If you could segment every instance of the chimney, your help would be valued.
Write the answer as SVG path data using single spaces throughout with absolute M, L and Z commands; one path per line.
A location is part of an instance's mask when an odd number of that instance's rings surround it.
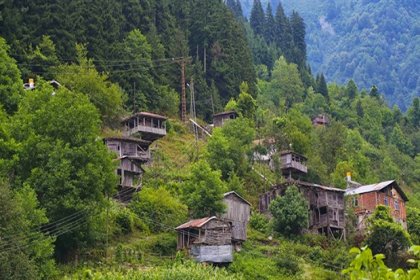
M 346 179 L 347 183 L 351 182 L 351 172 L 347 172 L 346 175 Z
M 30 78 L 28 82 L 29 86 L 29 89 L 34 89 L 35 88 L 34 79 Z

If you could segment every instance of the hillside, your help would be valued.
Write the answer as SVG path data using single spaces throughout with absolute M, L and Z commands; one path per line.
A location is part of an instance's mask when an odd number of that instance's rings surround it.
M 273 17 L 258 4 L 249 21 L 244 20 L 236 1 L 169 0 L 0 1 L 0 280 L 103 279 L 280 279 L 366 279 L 386 277 L 412 280 L 420 271 L 406 262 L 412 258 L 418 266 L 420 255 L 420 211 L 420 98 L 414 98 L 403 112 L 398 106 L 389 107 L 377 86 L 366 90 L 352 80 L 345 83 L 327 83 L 324 74 L 316 74 L 308 67 L 305 22 L 300 13 L 285 14 L 279 5 Z
M 383 92 L 390 105 L 396 104 L 404 111 L 413 98 L 420 95 L 418 63 L 420 63 L 419 39 L 420 7 L 416 1 L 393 1 L 389 0 L 377 1 L 328 1 L 319 0 L 315 1 L 290 1 L 286 0 L 281 2 L 285 10 L 289 15 L 294 10 L 298 11 L 305 20 L 307 33 L 308 59 L 314 73 L 323 72 L 329 82 L 345 83 L 352 78 L 360 88 L 368 89 L 375 84 L 381 92 Z M 241 1 L 244 9 L 244 14 L 249 15 L 252 7 L 252 1 Z M 274 12 L 279 2 L 275 0 L 271 1 Z M 267 1 L 261 1 L 265 7 Z

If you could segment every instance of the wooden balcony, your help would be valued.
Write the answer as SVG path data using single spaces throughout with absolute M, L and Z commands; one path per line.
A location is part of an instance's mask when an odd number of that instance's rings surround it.
M 304 173 L 307 173 L 307 166 L 301 163 L 302 162 L 294 161 L 290 161 L 282 160 L 281 169 L 292 169 L 297 170 Z
M 143 134 L 146 135 L 145 139 L 155 138 L 159 138 L 165 136 L 166 134 L 166 127 L 152 127 L 140 124 L 132 128 L 128 128 L 126 127 L 123 132 L 124 136 L 128 137 L 137 133 Z M 149 137 L 153 134 L 157 136 L 158 137 Z

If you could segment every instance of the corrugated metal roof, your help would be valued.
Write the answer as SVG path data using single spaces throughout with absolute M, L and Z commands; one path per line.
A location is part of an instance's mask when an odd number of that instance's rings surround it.
M 203 217 L 205 218 L 191 220 L 175 228 L 177 230 L 185 229 L 190 228 L 200 228 L 210 221 L 218 218 L 215 216 L 211 216 L 213 217 Z
M 224 197 L 229 196 L 227 195 L 233 194 L 237 196 L 239 198 L 246 203 L 251 206 L 251 203 L 249 202 L 237 193 L 234 191 L 229 191 L 231 192 L 224 193 Z
M 367 185 L 363 185 L 359 187 L 346 190 L 346 195 L 352 195 L 379 191 L 386 187 L 395 182 L 395 180 L 389 180 L 391 181 L 386 181 L 374 184 Z

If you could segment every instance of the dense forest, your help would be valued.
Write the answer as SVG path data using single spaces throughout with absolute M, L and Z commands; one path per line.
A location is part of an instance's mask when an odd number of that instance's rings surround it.
M 324 72 L 328 80 L 340 83 L 344 83 L 351 79 L 355 80 L 359 87 L 367 89 L 374 85 L 383 92 L 388 103 L 392 105 L 397 104 L 402 110 L 406 110 L 414 97 L 420 95 L 418 65 L 420 61 L 418 46 L 419 46 L 419 19 L 420 7 L 416 1 L 331 1 L 318 0 L 314 1 L 262 0 L 262 4 L 265 10 L 269 1 L 274 10 L 280 3 L 289 15 L 294 9 L 301 14 L 305 21 L 307 29 L 308 61 L 315 72 Z M 253 4 L 253 0 L 241 0 L 244 14 L 249 18 Z
M 239 1 L 166 0 L 38 1 L 1 1 L 0 9 L 0 279 L 9 279 L 276 279 L 336 279 L 340 275 L 354 279 L 387 273 L 408 280 L 419 271 L 407 264 L 406 259 L 419 257 L 420 248 L 410 246 L 420 242 L 420 98 L 403 97 L 408 110 L 388 106 L 379 83 L 372 79 L 369 85 L 356 83 L 357 74 L 343 84 L 327 82 L 323 73 L 312 73 L 305 38 L 313 37 L 298 11 L 287 15 L 281 5 L 264 7 L 260 0 L 255 1 L 246 21 Z M 395 179 L 408 196 L 407 230 L 392 220 L 386 207 L 379 207 L 370 221 L 370 233 L 361 241 L 351 222 L 354 218 L 349 211 L 348 237 L 346 242 L 304 232 L 306 209 L 297 191 L 287 192 L 285 196 L 295 203 L 288 203 L 280 198 L 270 207 L 273 213 L 282 213 L 290 205 L 300 205 L 300 218 L 293 233 L 283 231 L 283 225 L 291 222 L 275 217 L 273 222 L 257 212 L 258 196 L 273 184 L 284 180 L 278 171 L 254 160 L 253 153 L 267 154 L 269 149 L 265 142 L 253 143 L 257 139 L 274 139 L 277 150 L 291 149 L 308 157 L 308 172 L 303 179 L 315 183 L 345 189 L 345 172 L 352 171 L 354 181 L 366 184 Z M 189 219 L 221 214 L 225 210 L 222 202 L 223 194 L 232 189 L 251 202 L 253 210 L 248 231 L 249 238 L 230 266 L 222 268 L 193 263 L 181 252 L 177 252 L 174 228 Z M 152 162 L 146 165 L 141 189 L 127 205 L 112 199 L 117 197 L 116 155 L 108 150 L 101 139 L 111 135 L 121 135 L 119 120 L 137 111 L 148 111 L 168 116 L 166 136 L 152 145 Z M 181 67 L 186 66 L 187 100 L 191 97 L 193 79 L 195 99 L 187 109 L 197 113 L 197 121 L 204 126 L 211 122 L 213 114 L 225 110 L 236 111 L 239 117 L 212 131 L 212 137 L 197 139 L 187 123 L 179 122 L 181 81 Z M 311 120 L 320 114 L 326 115 L 331 122 L 325 126 L 313 126 Z M 33 78 L 36 85 L 25 90 L 22 85 Z M 348 254 L 349 248 L 367 245 L 372 249 L 353 250 Z M 59 88 L 52 87 L 51 79 L 62 84 Z M 345 62 L 336 61 L 335 67 L 345 67 Z M 392 271 L 387 269 L 401 267 L 405 270 Z M 393 82 L 384 76 L 380 81 Z

